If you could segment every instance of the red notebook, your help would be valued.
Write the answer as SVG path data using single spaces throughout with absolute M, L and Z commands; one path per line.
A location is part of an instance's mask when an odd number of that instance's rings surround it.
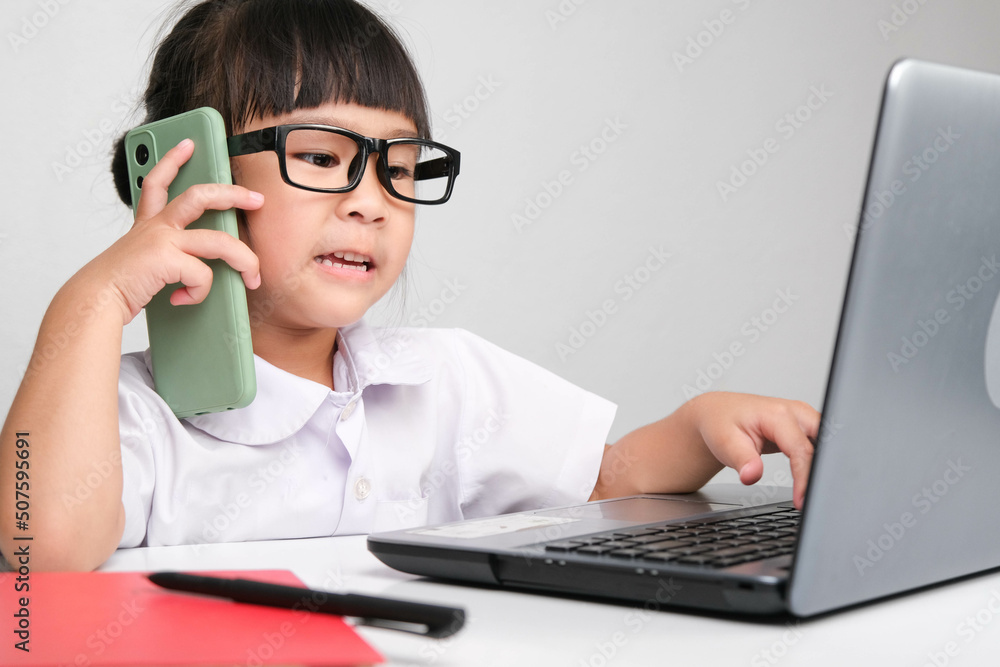
M 144 573 L 126 572 L 55 572 L 29 573 L 29 591 L 18 591 L 18 574 L 3 572 L 0 577 L 0 665 L 66 665 L 85 667 L 92 665 L 367 665 L 382 662 L 382 657 L 338 616 L 239 603 L 228 600 L 165 590 L 149 582 Z M 203 573 L 301 586 L 301 582 L 292 572 L 277 570 Z

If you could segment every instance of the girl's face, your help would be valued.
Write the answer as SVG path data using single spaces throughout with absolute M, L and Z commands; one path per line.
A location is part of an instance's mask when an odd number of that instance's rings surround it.
M 375 155 L 370 156 L 360 185 L 346 194 L 313 192 L 287 185 L 281 178 L 277 154 L 272 151 L 233 158 L 234 182 L 265 195 L 261 209 L 245 212 L 247 237 L 243 239 L 259 257 L 262 282 L 260 288 L 248 292 L 252 328 L 271 326 L 291 333 L 342 327 L 357 321 L 388 291 L 403 270 L 414 233 L 414 205 L 392 197 L 378 181 Z M 417 137 L 415 123 L 400 113 L 348 104 L 329 102 L 321 106 L 257 119 L 238 131 L 246 132 L 282 124 L 305 123 L 332 125 L 375 138 Z

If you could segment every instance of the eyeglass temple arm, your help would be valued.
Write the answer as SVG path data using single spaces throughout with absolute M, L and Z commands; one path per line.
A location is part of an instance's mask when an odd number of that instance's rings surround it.
M 275 149 L 276 145 L 276 134 L 273 127 L 243 134 L 232 136 L 227 139 L 227 146 L 230 157 L 251 154 Z
M 426 180 L 436 178 L 447 177 L 450 173 L 458 174 L 459 168 L 459 164 L 458 159 L 451 156 L 445 156 L 433 160 L 416 165 L 414 176 L 414 180 Z

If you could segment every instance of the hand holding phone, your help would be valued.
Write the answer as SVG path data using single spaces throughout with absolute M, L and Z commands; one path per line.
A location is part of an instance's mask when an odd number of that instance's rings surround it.
M 211 289 L 200 303 L 177 305 L 171 304 L 171 295 L 181 289 L 180 302 L 189 301 L 184 283 L 169 284 L 153 297 L 145 307 L 155 389 L 179 418 L 247 406 L 254 398 L 256 385 L 245 288 L 240 274 L 219 258 L 204 260 L 212 271 Z M 134 212 L 139 210 L 143 181 L 164 154 L 187 137 L 194 141 L 194 150 L 189 160 L 179 167 L 167 190 L 167 203 L 194 185 L 205 183 L 231 183 L 225 128 L 221 116 L 213 109 L 204 107 L 136 128 L 126 135 L 125 146 Z M 209 210 L 186 228 L 219 230 L 238 238 L 235 209 Z

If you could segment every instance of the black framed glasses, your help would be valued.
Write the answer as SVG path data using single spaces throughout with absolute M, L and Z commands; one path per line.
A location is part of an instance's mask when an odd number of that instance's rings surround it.
M 394 197 L 407 202 L 422 204 L 441 204 L 449 200 L 460 165 L 460 152 L 437 142 L 414 138 L 378 139 L 364 136 L 346 129 L 326 125 L 304 124 L 291 124 L 272 127 L 229 137 L 227 141 L 230 157 L 274 150 L 277 154 L 282 178 L 289 185 L 310 191 L 336 193 L 349 192 L 361 183 L 370 155 L 377 154 L 377 177 L 384 188 Z

